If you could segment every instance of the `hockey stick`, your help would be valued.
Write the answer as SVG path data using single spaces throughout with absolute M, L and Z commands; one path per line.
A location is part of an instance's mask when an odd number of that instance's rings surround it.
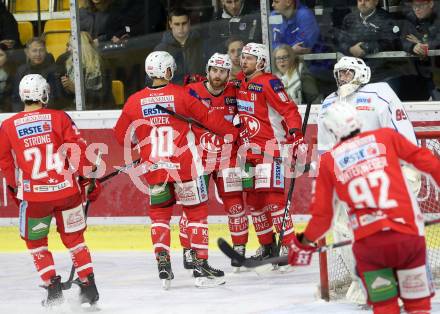
M 102 183 L 125 171 L 139 164 L 140 162 L 140 158 L 138 159 L 129 164 L 127 164 L 112 172 L 103 177 L 98 179 L 99 182 Z
M 293 176 L 290 179 L 289 189 L 288 191 L 284 213 L 278 242 L 276 250 L 276 254 L 279 255 L 282 243 L 283 238 L 284 238 L 286 219 L 290 213 L 290 209 L 292 196 L 295 184 L 296 178 L 297 177 Z M 307 104 L 304 119 L 302 126 L 302 130 L 301 130 L 304 137 L 305 137 L 306 133 L 309 116 L 311 108 L 311 102 Z M 296 158 L 291 162 L 294 163 L 292 168 L 295 169 L 296 165 Z
M 68 280 L 64 282 L 61 283 L 62 290 L 66 290 L 70 289 L 74 280 L 73 280 L 76 270 L 75 266 L 72 263 L 71 269 Z M 84 214 L 85 220 L 87 220 L 88 212 L 90 205 L 90 201 L 91 200 L 87 199 L 84 210 Z M 91 181 L 89 186 L 87 190 L 90 192 L 95 188 L 95 184 L 96 178 L 93 178 Z M 101 161 L 102 152 L 98 150 L 98 153 L 97 158 L 95 163 L 96 167 L 98 167 Z
M 232 260 L 236 260 L 243 266 L 249 268 L 253 268 L 267 264 L 288 263 L 288 256 L 278 256 L 269 258 L 262 260 L 258 260 L 250 258 L 246 258 L 235 251 L 231 245 L 227 241 L 220 237 L 217 242 L 220 249 L 224 254 Z M 326 252 L 330 250 L 346 246 L 352 244 L 352 239 L 344 241 L 319 247 L 317 248 L 316 252 L 319 253 Z M 435 220 L 426 221 L 424 224 L 426 227 L 438 224 L 440 223 L 440 219 L 433 219 Z

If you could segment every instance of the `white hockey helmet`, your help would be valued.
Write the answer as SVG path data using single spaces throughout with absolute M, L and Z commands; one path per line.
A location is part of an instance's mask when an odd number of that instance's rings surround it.
M 342 102 L 336 102 L 329 107 L 324 114 L 323 121 L 324 126 L 330 133 L 334 135 L 337 142 L 338 142 L 343 138 L 349 136 L 353 132 L 361 129 L 362 125 L 361 121 L 358 117 L 356 109 L 352 106 L 346 103 Z
M 50 89 L 49 85 L 45 79 L 39 74 L 28 74 L 23 77 L 20 82 L 19 87 L 19 93 L 20 97 L 23 102 L 30 101 L 36 102 L 40 102 L 44 104 L 47 104 L 49 100 Z
M 265 66 L 264 64 L 265 67 L 269 59 L 269 52 L 266 46 L 266 45 L 258 43 L 251 43 L 253 42 L 246 44 L 242 49 L 242 54 L 244 53 L 252 55 L 257 57 L 257 65 L 264 59 L 265 61 Z
M 229 55 L 226 54 L 214 53 L 210 58 L 207 63 L 206 68 L 207 75 L 209 71 L 209 67 L 213 66 L 225 69 L 229 71 L 232 69 L 232 62 L 229 56 Z
M 362 85 L 366 84 L 370 81 L 371 75 L 371 71 L 369 67 L 365 63 L 362 59 L 353 57 L 344 56 L 335 64 L 333 72 L 336 81 L 339 89 L 339 93 L 342 97 L 346 97 L 358 89 Z M 353 79 L 349 82 L 344 82 L 342 85 L 339 79 L 339 72 L 344 70 L 350 70 L 354 72 Z
M 163 78 L 169 80 L 171 80 L 176 70 L 176 64 L 174 59 L 172 55 L 165 51 L 154 51 L 148 55 L 145 61 L 145 70 L 147 74 L 151 78 Z M 171 71 L 171 77 L 167 79 L 167 71 L 169 68 Z

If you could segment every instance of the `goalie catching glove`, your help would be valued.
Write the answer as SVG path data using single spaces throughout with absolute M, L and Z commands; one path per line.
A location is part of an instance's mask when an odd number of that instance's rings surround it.
M 312 244 L 303 244 L 308 241 L 304 237 L 304 233 L 298 233 L 293 239 L 289 246 L 289 250 L 288 259 L 289 264 L 293 266 L 306 266 L 310 265 L 313 253 L 317 251 L 317 247 Z

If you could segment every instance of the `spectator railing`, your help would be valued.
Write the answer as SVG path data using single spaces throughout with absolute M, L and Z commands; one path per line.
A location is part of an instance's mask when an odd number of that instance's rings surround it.
M 387 58 L 401 58 L 405 57 L 416 58 L 420 58 L 420 56 L 408 53 L 404 51 L 386 51 L 373 54 L 366 55 L 362 58 L 372 59 Z M 324 53 L 306 54 L 301 57 L 305 60 L 338 60 L 346 55 L 340 52 L 336 52 L 334 53 Z M 440 50 L 438 49 L 436 50 L 429 50 L 427 56 L 440 56 Z

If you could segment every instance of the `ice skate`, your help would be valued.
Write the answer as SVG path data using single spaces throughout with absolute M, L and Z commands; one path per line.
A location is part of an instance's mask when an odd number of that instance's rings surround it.
M 233 247 L 236 252 L 243 256 L 245 256 L 246 246 L 244 245 L 234 245 Z M 242 265 L 236 260 L 232 259 L 231 261 L 231 265 L 233 269 L 233 272 L 236 273 L 240 272 L 240 269 Z
M 158 253 L 158 264 L 159 278 L 161 279 L 162 283 L 162 287 L 164 290 L 168 290 L 170 288 L 171 280 L 174 279 L 174 275 L 171 268 L 171 264 L 169 255 L 167 251 L 162 251 Z
M 257 250 L 255 255 L 251 256 L 251 258 L 256 260 L 261 261 L 268 258 L 274 257 L 276 252 L 276 242 L 272 242 L 271 244 L 263 245 L 260 246 Z M 260 266 L 253 269 L 258 273 L 263 273 L 268 272 L 274 269 L 277 269 L 278 265 L 267 264 L 262 266 Z
M 64 301 L 61 282 L 61 276 L 55 276 L 51 278 L 50 283 L 48 286 L 42 286 L 43 288 L 47 290 L 47 299 L 42 301 L 42 306 L 47 307 L 57 306 L 63 303 Z
M 87 303 L 90 305 L 90 309 L 97 310 L 98 310 L 97 306 L 97 302 L 99 299 L 99 294 L 95 283 L 94 274 L 92 273 L 87 276 L 87 281 L 84 282 L 78 279 L 73 282 L 78 285 L 80 289 L 79 300 L 80 304 L 84 304 Z
M 194 267 L 193 265 L 193 261 L 192 250 L 187 248 L 184 248 L 183 251 L 183 263 L 184 269 L 192 271 Z
M 207 260 L 198 258 L 193 255 L 194 259 L 194 265 L 193 274 L 195 278 L 195 286 L 201 288 L 206 288 L 213 287 L 225 284 L 224 273 L 223 271 L 214 268 L 209 265 Z
M 293 270 L 293 268 L 286 262 L 284 263 L 279 263 L 278 266 L 278 270 L 283 273 L 286 272 Z M 289 249 L 286 245 L 282 245 L 280 249 L 280 256 L 288 256 L 288 253 Z

